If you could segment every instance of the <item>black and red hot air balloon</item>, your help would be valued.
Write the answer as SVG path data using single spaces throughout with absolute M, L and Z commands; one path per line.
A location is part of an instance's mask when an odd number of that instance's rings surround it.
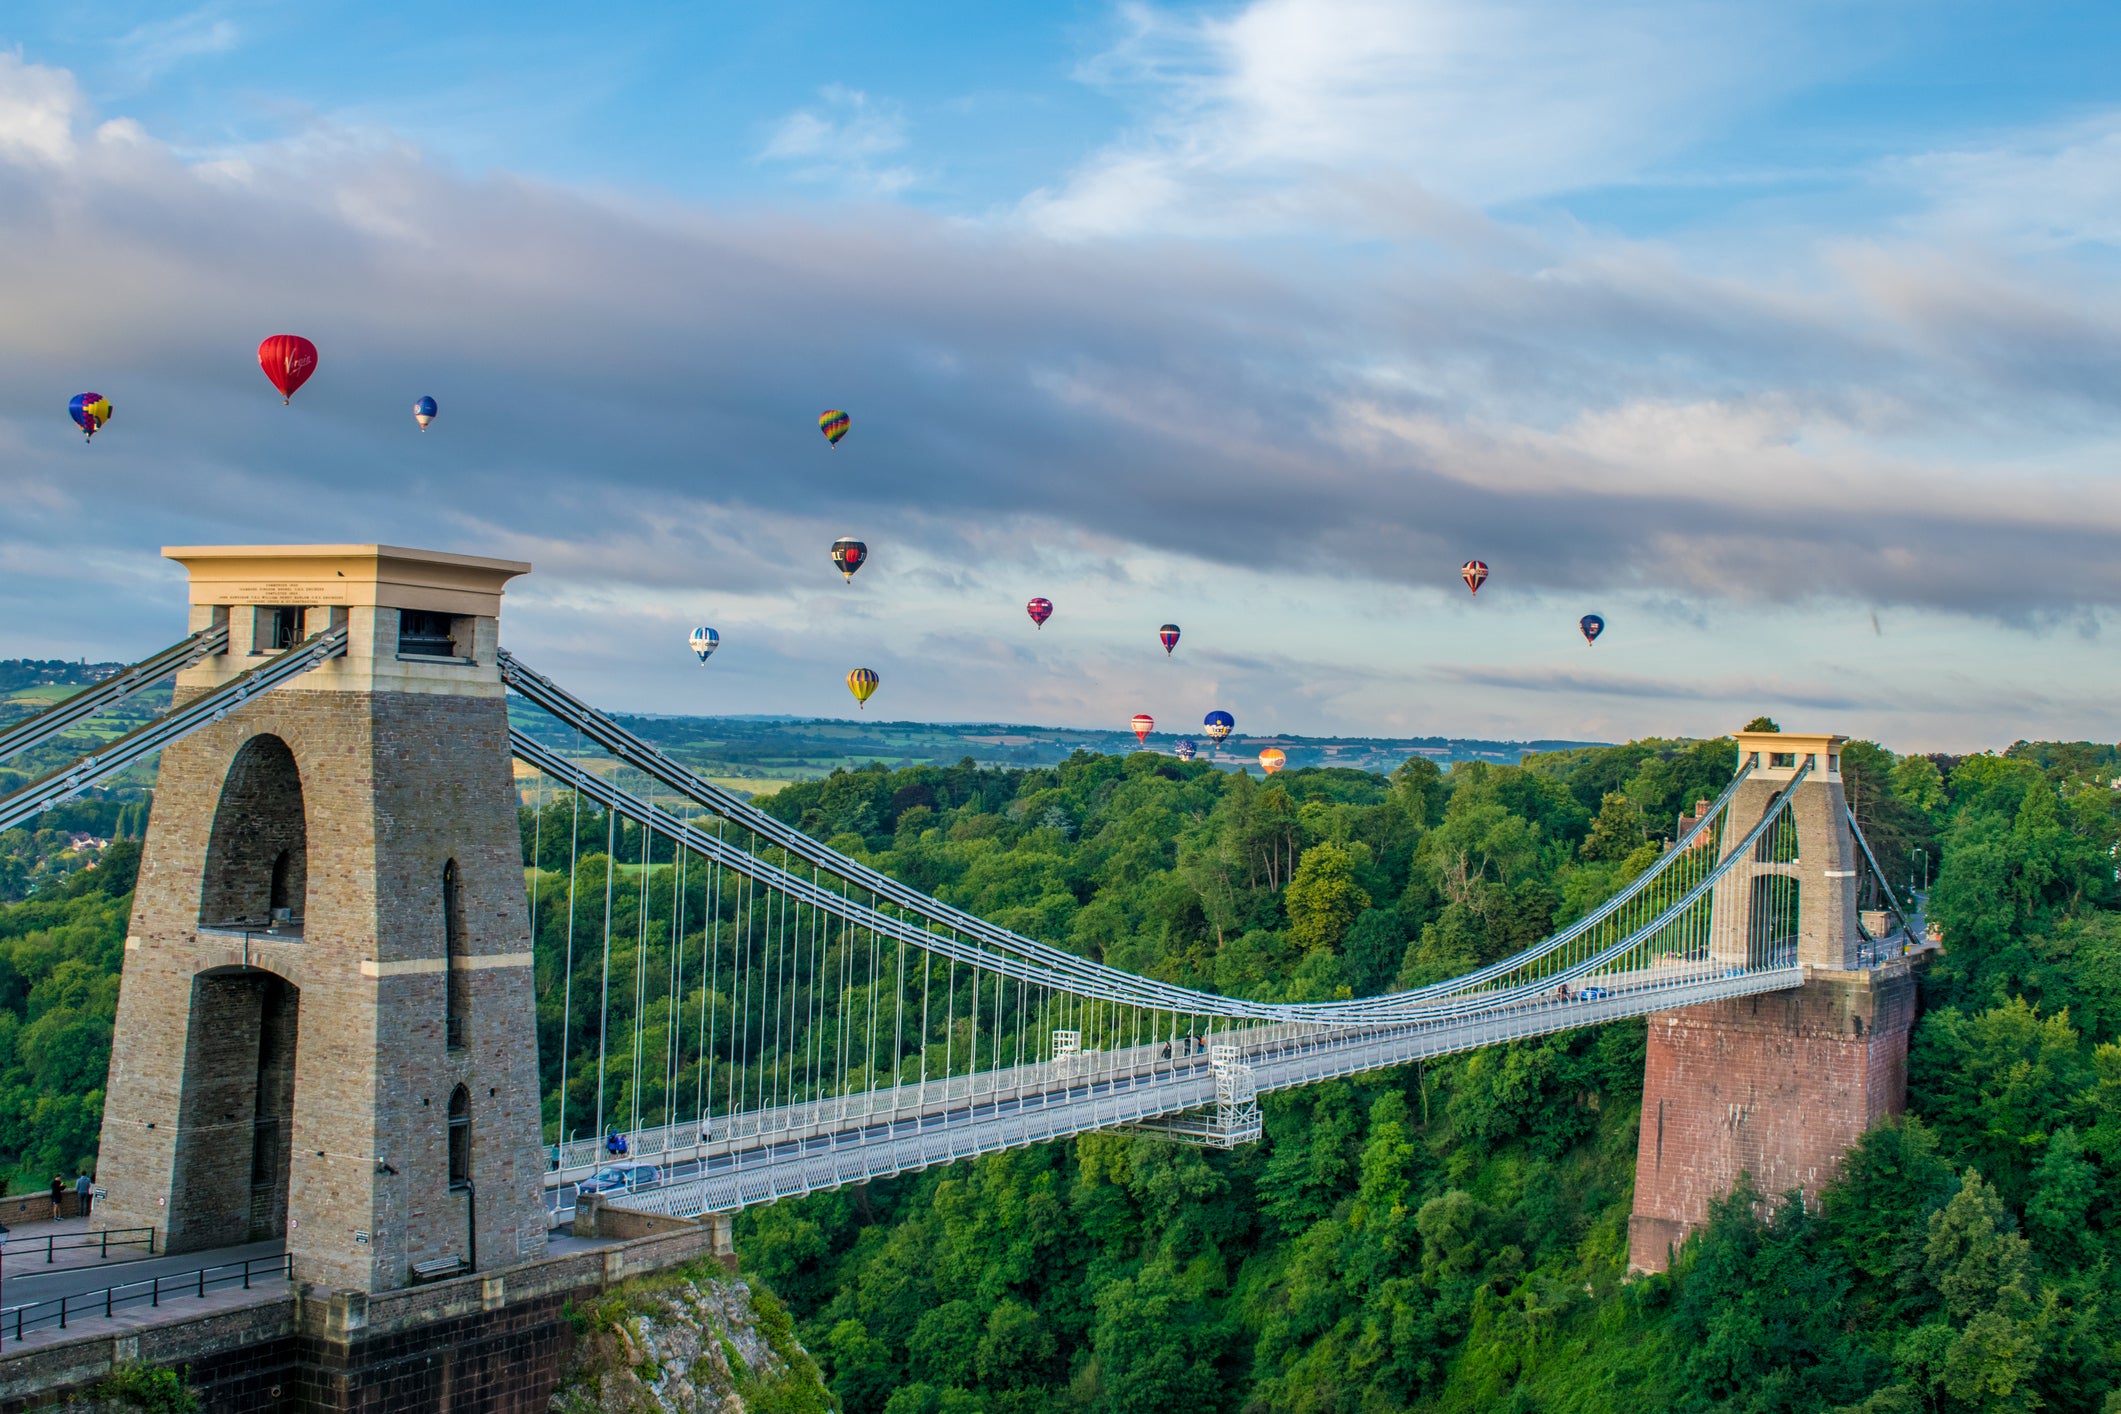
M 867 559 L 867 549 L 865 543 L 852 537 L 841 537 L 834 542 L 830 552 L 832 561 L 842 573 L 846 581 L 850 582 L 856 571 L 860 569 Z
M 1467 561 L 1462 567 L 1461 576 L 1471 593 L 1476 594 L 1489 575 L 1489 569 L 1485 562 L 1476 559 Z

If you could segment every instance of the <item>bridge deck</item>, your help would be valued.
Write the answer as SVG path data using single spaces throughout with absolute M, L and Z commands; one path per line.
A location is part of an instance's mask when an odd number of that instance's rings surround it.
M 684 1216 L 720 1212 L 1048 1141 L 1178 1114 L 1216 1101 L 1215 1070 L 1204 1055 L 1164 1061 L 1157 1046 L 1101 1054 L 1090 1073 L 1056 1073 L 1054 1061 L 994 1072 L 995 1086 L 946 1093 L 932 1084 L 926 1101 L 837 1118 L 822 1112 L 838 1101 L 748 1114 L 745 1132 L 663 1152 L 669 1175 L 663 1186 L 613 1200 L 619 1207 Z M 1589 1000 L 1551 997 L 1429 1023 L 1360 1028 L 1275 1026 L 1216 1033 L 1215 1041 L 1238 1045 L 1259 1091 L 1275 1090 L 1701 1002 L 1801 986 L 1804 971 L 1798 966 L 1726 975 L 1698 966 L 1599 980 L 1607 995 Z M 566 1188 L 578 1174 L 554 1173 L 547 1185 Z

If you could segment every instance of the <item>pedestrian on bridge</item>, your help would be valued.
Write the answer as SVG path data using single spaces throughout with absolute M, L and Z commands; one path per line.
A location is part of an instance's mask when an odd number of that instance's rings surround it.
M 62 1215 L 64 1194 L 66 1185 L 62 1175 L 55 1174 L 51 1180 L 50 1189 L 51 1217 L 53 1221 L 59 1220 Z
M 77 1178 L 75 1185 L 78 1213 L 81 1217 L 87 1217 L 90 1213 L 93 1197 L 94 1184 L 91 1176 L 85 1170 Z

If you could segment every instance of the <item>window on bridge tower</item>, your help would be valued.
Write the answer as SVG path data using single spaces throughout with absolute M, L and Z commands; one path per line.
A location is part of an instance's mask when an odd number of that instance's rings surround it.
M 443 904 L 445 943 L 446 1044 L 451 1051 L 464 1049 L 468 1009 L 468 946 L 463 916 L 461 883 L 458 869 L 453 859 L 445 864 L 443 875 Z
M 430 657 L 460 657 L 455 639 L 453 620 L 449 614 L 416 610 L 400 610 L 397 653 L 401 656 Z
M 467 1087 L 459 1083 L 452 1093 L 449 1103 L 448 1132 L 449 1184 L 451 1191 L 461 1191 L 471 1184 L 471 1130 L 470 1095 Z
M 256 610 L 252 653 L 259 654 L 282 652 L 299 644 L 305 636 L 306 612 L 304 608 L 293 606 L 259 606 Z

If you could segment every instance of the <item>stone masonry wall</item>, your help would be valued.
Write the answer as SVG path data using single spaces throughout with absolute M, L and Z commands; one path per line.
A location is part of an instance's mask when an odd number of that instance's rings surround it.
M 290 685 L 254 699 L 164 752 L 123 973 L 98 1176 L 109 1194 L 94 1216 L 96 1227 L 158 1226 L 175 1251 L 232 1241 L 220 1203 L 184 1202 L 176 1170 L 190 1124 L 250 1122 L 256 1098 L 186 1109 L 187 1067 L 210 1089 L 221 1089 L 219 1043 L 194 1027 L 194 982 L 203 976 L 274 974 L 300 991 L 293 1078 L 288 1236 L 299 1279 L 362 1291 L 405 1285 L 417 1261 L 473 1253 L 468 1199 L 448 1193 L 447 1100 L 459 1082 L 472 1096 L 477 1265 L 486 1270 L 540 1256 L 545 1243 L 530 950 L 504 704 L 500 696 L 297 689 Z M 217 932 L 198 925 L 214 822 L 230 766 L 251 740 L 267 733 L 285 743 L 299 772 L 307 851 L 305 926 L 299 939 Z M 445 1049 L 443 868 L 453 858 L 460 873 L 467 938 L 467 1048 Z M 253 1088 L 259 1034 L 254 1020 L 248 1038 Z M 247 1142 L 243 1194 L 236 1213 L 248 1213 Z
M 1629 1261 L 1638 1270 L 1664 1270 L 1672 1247 L 1705 1222 L 1710 1202 L 1730 1192 L 1743 1173 L 1769 1198 L 1800 1189 L 1809 1202 L 1837 1172 L 1844 1152 L 1871 1126 L 1904 1107 L 1906 1054 L 1915 1001 L 1914 980 L 1904 964 L 1876 973 L 1816 974 L 1800 989 L 1658 1013 L 1650 1018 Z
M 183 1370 L 210 1414 L 345 1414 L 532 1414 L 546 1409 L 576 1334 L 568 1313 L 631 1278 L 699 1261 L 727 1245 L 727 1218 L 568 1256 L 543 1258 L 498 1276 L 469 1276 L 376 1295 L 311 1288 L 235 1309 L 188 1317 L 172 1306 L 159 1324 L 114 1332 L 107 1330 L 0 1350 L 0 1414 L 50 1407 L 103 1379 L 116 1364 L 134 1362 Z

